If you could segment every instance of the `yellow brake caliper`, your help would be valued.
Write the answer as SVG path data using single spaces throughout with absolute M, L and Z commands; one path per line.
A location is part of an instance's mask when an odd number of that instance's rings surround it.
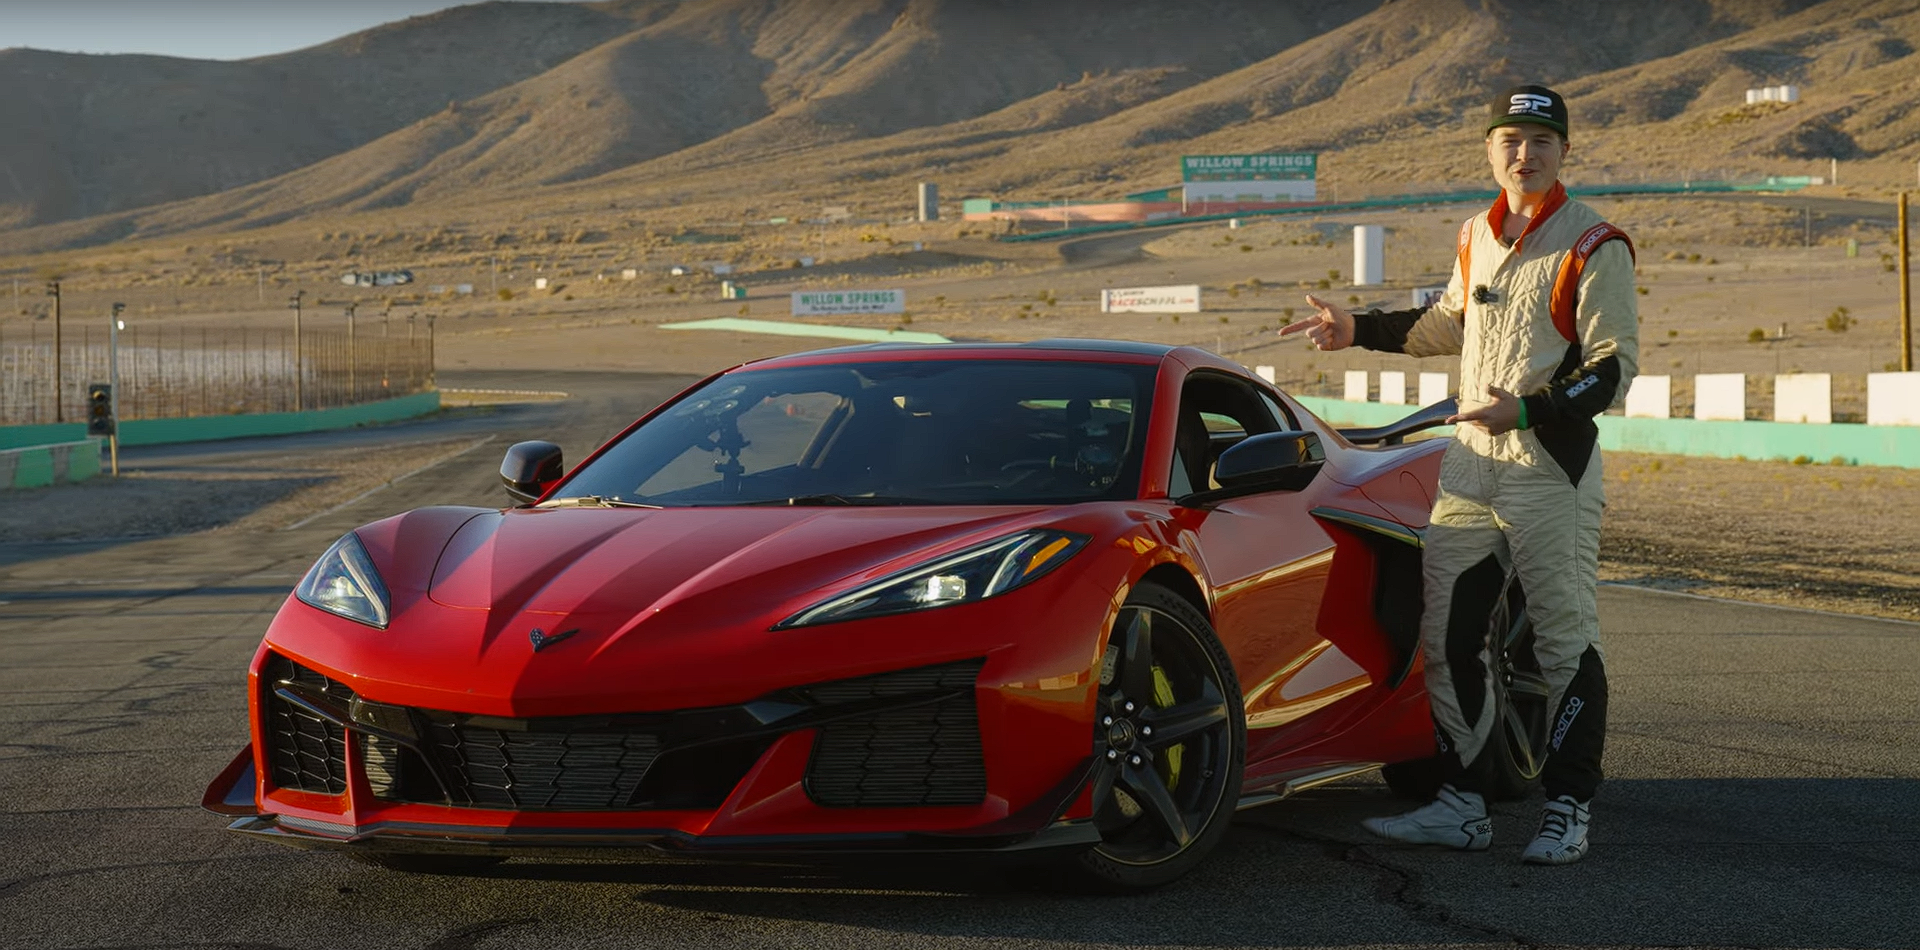
M 1184 744 L 1168 747 L 1158 761 L 1158 770 L 1170 791 L 1176 789 L 1180 778 Z M 1162 709 L 1172 708 L 1176 700 L 1170 680 L 1162 667 L 1155 665 L 1152 670 L 1154 683 L 1153 700 L 1155 708 Z

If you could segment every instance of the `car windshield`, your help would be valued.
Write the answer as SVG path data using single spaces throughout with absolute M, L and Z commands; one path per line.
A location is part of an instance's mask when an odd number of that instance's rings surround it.
M 613 501 L 663 506 L 741 505 L 1054 504 L 1130 497 L 1137 486 L 1155 371 L 1152 365 L 1026 360 L 927 360 L 739 370 L 685 396 L 615 444 L 556 491 L 555 498 L 594 496 Z

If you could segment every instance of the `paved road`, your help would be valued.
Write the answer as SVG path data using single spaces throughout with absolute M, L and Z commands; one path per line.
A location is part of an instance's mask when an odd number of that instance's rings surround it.
M 493 459 L 464 456 L 294 531 L 167 538 L 89 548 L 16 546 L 0 568 L 0 948 L 109 947 L 333 948 L 682 947 L 1526 946 L 1915 947 L 1920 930 L 1920 626 L 1738 605 L 1616 587 L 1602 592 L 1615 716 L 1592 858 L 1569 869 L 1537 869 L 1516 864 L 1537 805 L 1500 806 L 1495 849 L 1477 856 L 1405 850 L 1368 842 L 1356 819 L 1398 807 L 1371 781 L 1332 787 L 1250 813 L 1201 871 L 1160 893 L 1133 899 L 1069 898 L 1011 890 L 989 874 L 937 868 L 838 871 L 679 864 L 510 863 L 482 878 L 419 877 L 236 838 L 195 805 L 206 782 L 244 742 L 243 668 L 271 614 L 317 552 L 351 525 L 426 502 L 499 502 Z M 502 439 L 556 437 L 573 457 L 683 382 L 670 376 L 516 376 L 517 388 L 566 389 L 580 399 L 490 416 Z M 456 420 L 380 431 L 369 438 L 418 438 Z M 500 385 L 471 377 L 447 385 Z

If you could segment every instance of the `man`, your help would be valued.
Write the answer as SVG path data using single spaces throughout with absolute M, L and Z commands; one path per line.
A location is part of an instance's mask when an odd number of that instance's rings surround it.
M 1538 834 L 1522 855 L 1528 863 L 1568 864 L 1587 853 L 1591 799 L 1600 781 L 1607 694 L 1596 609 L 1598 532 L 1604 497 L 1594 416 L 1621 402 L 1637 367 L 1637 313 L 1631 244 L 1589 207 L 1568 199 L 1557 175 L 1569 148 L 1566 102 L 1545 86 L 1527 85 L 1508 90 L 1493 102 L 1484 147 L 1501 194 L 1488 212 L 1465 222 L 1453 276 L 1442 299 L 1425 310 L 1353 315 L 1309 295 L 1315 314 L 1280 331 L 1283 335 L 1303 332 L 1322 351 L 1357 346 L 1414 356 L 1461 355 L 1460 405 L 1455 438 L 1445 452 L 1425 545 L 1422 643 L 1441 759 L 1450 777 L 1433 802 L 1403 815 L 1365 820 L 1365 828 L 1392 841 L 1487 849 L 1493 836 L 1484 798 L 1494 716 L 1487 620 L 1510 565 L 1517 572 L 1537 638 L 1534 649 L 1550 690 L 1549 758 L 1541 774 L 1547 797 Z

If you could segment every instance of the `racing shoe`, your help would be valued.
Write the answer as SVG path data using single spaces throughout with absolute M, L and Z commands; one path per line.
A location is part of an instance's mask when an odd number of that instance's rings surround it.
M 1529 864 L 1560 865 L 1570 864 L 1582 860 L 1589 848 L 1588 834 L 1591 820 L 1589 804 L 1580 802 L 1570 796 L 1563 795 L 1545 802 L 1539 832 L 1523 853 L 1522 861 Z
M 1361 824 L 1370 832 L 1382 838 L 1402 843 L 1438 845 L 1461 850 L 1486 850 L 1492 842 L 1492 828 L 1483 797 L 1480 793 L 1459 790 L 1448 784 L 1441 787 L 1435 801 L 1402 815 L 1364 819 Z

